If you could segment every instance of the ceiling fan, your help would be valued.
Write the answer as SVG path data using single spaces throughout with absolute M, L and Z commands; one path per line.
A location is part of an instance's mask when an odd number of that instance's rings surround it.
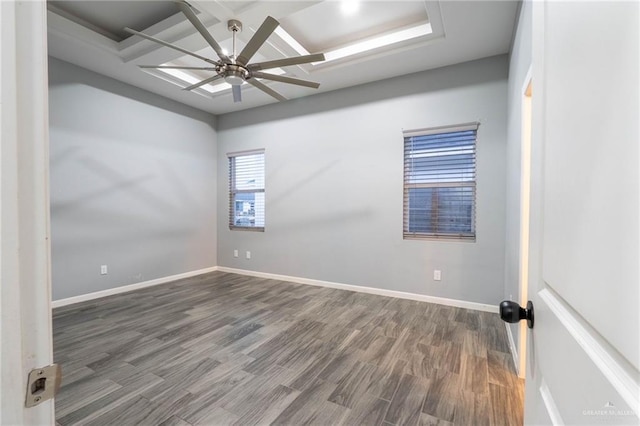
M 278 21 L 269 15 L 239 54 L 236 56 L 236 33 L 242 30 L 242 23 L 237 20 L 228 20 L 228 28 L 233 34 L 233 51 L 231 56 L 227 55 L 195 14 L 188 3 L 179 0 L 177 4 L 182 12 L 218 55 L 219 60 L 211 59 L 156 38 L 129 28 L 124 28 L 127 32 L 181 52 L 211 64 L 211 67 L 198 67 L 159 65 L 141 65 L 140 68 L 168 69 L 186 69 L 212 71 L 217 74 L 185 88 L 183 90 L 192 90 L 209 83 L 222 79 L 232 85 L 232 90 L 234 102 L 241 102 L 241 87 L 244 82 L 248 83 L 280 101 L 286 100 L 286 98 L 260 81 L 259 79 L 269 80 L 313 88 L 319 88 L 319 83 L 278 75 L 261 72 L 264 70 L 325 60 L 324 54 L 320 53 L 255 63 L 249 63 L 250 60 L 271 34 L 279 25 Z

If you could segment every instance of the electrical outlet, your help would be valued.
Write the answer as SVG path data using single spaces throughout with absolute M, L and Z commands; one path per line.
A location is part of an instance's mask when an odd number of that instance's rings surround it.
M 239 254 L 238 250 L 236 249 L 234 249 L 233 254 L 234 258 L 238 258 Z
M 433 277 L 434 280 L 437 281 L 441 281 L 441 271 L 439 270 L 434 270 Z
M 246 251 L 246 259 L 251 259 L 251 253 L 250 251 Z
M 108 272 L 107 265 L 101 265 L 100 270 L 100 274 L 102 275 L 106 275 Z

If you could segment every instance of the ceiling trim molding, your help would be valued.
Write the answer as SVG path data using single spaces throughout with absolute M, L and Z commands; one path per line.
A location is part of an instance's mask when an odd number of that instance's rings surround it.
M 110 39 L 116 42 L 120 42 L 120 37 L 105 29 L 81 18 L 60 8 L 53 3 L 47 2 L 47 11 L 53 13 L 66 19 L 82 26 L 94 32 Z
M 196 33 L 196 31 L 190 23 L 186 19 L 182 13 L 177 13 L 147 28 L 142 29 L 134 28 L 134 29 L 145 33 L 152 36 L 157 36 L 163 33 L 167 36 L 172 37 L 181 37 L 183 38 Z M 136 37 L 130 36 L 120 42 L 120 48 L 124 51 L 138 43 L 137 42 Z M 203 20 L 206 25 L 212 25 L 220 21 L 206 15 Z
M 48 34 L 53 34 L 67 40 L 80 41 L 87 45 L 107 52 L 111 54 L 118 54 L 118 43 L 110 38 L 89 29 L 75 22 L 64 16 L 58 14 L 51 10 L 47 10 L 47 30 Z

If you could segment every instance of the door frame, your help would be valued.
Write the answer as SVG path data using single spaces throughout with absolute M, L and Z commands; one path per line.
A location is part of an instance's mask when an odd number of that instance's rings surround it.
M 55 420 L 53 400 L 49 400 L 31 408 L 25 408 L 27 377 L 30 370 L 51 364 L 53 360 L 52 341 L 49 190 L 48 87 L 46 5 L 44 0 L 5 0 L 0 3 L 1 34 L 0 39 L 0 59 L 2 63 L 0 74 L 0 257 L 0 319 L 0 424 L 53 424 Z
M 519 302 L 520 306 L 526 306 L 529 296 L 528 286 L 529 280 L 529 250 L 531 198 L 531 170 L 532 118 L 532 65 L 530 65 L 523 81 L 521 92 L 521 111 L 520 162 L 520 199 L 519 262 Z M 520 378 L 526 378 L 527 338 L 527 325 L 524 321 L 519 323 L 518 344 L 518 359 L 517 371 Z

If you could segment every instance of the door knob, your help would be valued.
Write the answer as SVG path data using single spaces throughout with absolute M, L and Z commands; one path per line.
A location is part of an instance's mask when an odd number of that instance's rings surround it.
M 500 310 L 500 316 L 503 321 L 510 323 L 516 323 L 526 318 L 527 322 L 528 328 L 533 328 L 534 324 L 534 311 L 533 304 L 530 300 L 527 303 L 526 309 L 521 307 L 519 304 L 513 301 L 502 301 L 499 306 Z

